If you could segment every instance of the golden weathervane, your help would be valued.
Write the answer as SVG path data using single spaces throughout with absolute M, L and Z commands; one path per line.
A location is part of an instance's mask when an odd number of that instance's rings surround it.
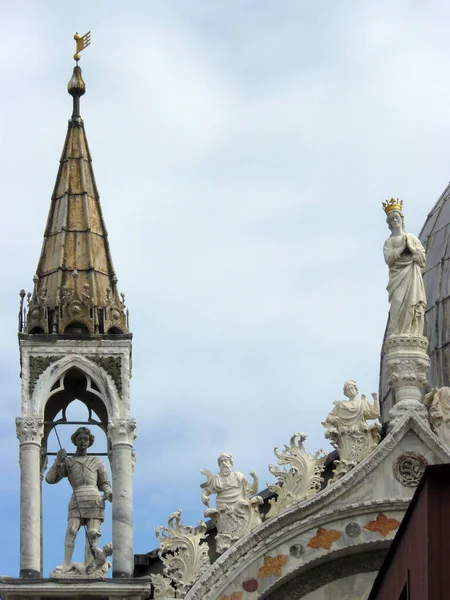
M 77 32 L 74 36 L 74 40 L 76 41 L 76 52 L 74 56 L 74 60 L 78 62 L 80 59 L 80 55 L 79 53 L 89 45 L 90 45 L 91 39 L 91 33 L 90 31 L 85 34 L 86 35 L 80 36 L 79 36 Z

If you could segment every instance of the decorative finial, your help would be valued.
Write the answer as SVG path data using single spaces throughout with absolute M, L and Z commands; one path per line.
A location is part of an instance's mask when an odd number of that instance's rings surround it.
M 79 53 L 90 44 L 90 31 L 81 37 L 77 32 L 74 36 L 76 43 L 76 54 L 73 56 L 77 63 L 73 70 L 72 76 L 68 83 L 68 92 L 73 96 L 73 109 L 72 120 L 81 121 L 80 112 L 80 97 L 85 93 L 86 87 L 82 75 L 81 69 L 78 65 L 78 61 L 80 57 Z
M 80 36 L 77 32 L 74 36 L 74 40 L 76 41 L 76 52 L 74 55 L 74 59 L 77 63 L 80 59 L 80 55 L 79 53 L 89 45 L 90 45 L 91 39 L 91 33 L 90 31 L 85 34 L 86 35 Z
M 386 214 L 394 210 L 401 212 L 402 212 L 403 202 L 402 200 L 392 198 L 388 201 L 384 202 L 382 202 L 383 211 L 384 210 Z

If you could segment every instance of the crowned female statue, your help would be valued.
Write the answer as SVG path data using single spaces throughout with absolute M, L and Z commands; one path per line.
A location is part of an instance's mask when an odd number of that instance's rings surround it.
M 387 288 L 389 296 L 390 308 L 388 335 L 422 336 L 426 303 L 426 298 L 422 275 L 426 257 L 424 248 L 418 238 L 404 230 L 404 218 L 402 213 L 403 201 L 392 199 L 382 204 L 387 216 L 387 222 L 392 235 L 385 241 L 383 249 L 385 261 L 389 267 L 389 280 Z

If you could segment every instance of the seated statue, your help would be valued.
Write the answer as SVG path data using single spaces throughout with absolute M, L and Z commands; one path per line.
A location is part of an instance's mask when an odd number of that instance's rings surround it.
M 348 400 L 335 401 L 333 409 L 322 424 L 327 429 L 325 436 L 339 453 L 339 460 L 335 461 L 336 468 L 333 473 L 332 482 L 344 475 L 370 453 L 380 441 L 381 426 L 379 422 L 369 425 L 366 420 L 378 419 L 380 415 L 378 397 L 376 393 L 371 394 L 374 401 L 373 405 L 368 402 L 364 394 L 361 394 L 361 398 L 357 399 L 358 389 L 355 380 L 349 380 L 345 382 L 343 391 Z
M 65 542 L 64 562 L 50 575 L 57 576 L 69 574 L 74 571 L 72 560 L 76 536 L 82 526 L 86 528 L 86 537 L 84 565 L 88 567 L 95 555 L 100 535 L 100 526 L 104 519 L 105 500 L 112 501 L 112 493 L 108 475 L 105 465 L 99 458 L 87 455 L 87 450 L 94 442 L 94 437 L 87 427 L 79 427 L 71 437 L 72 442 L 76 447 L 76 455 L 70 458 L 63 448 L 58 452 L 54 463 L 47 473 L 46 481 L 52 485 L 67 477 L 73 489 L 73 493 L 68 506 L 68 518 Z
M 244 536 L 255 527 L 261 523 L 261 517 L 258 506 L 264 502 L 260 496 L 255 496 L 258 488 L 258 479 L 255 473 L 251 472 L 254 481 L 252 486 L 241 472 L 232 472 L 233 461 L 232 454 L 224 453 L 218 457 L 219 473 L 213 474 L 207 470 L 200 471 L 207 477 L 207 481 L 201 484 L 202 491 L 202 502 L 209 507 L 210 494 L 216 494 L 216 509 L 208 508 L 205 512 L 204 516 L 213 520 L 217 528 L 217 534 L 216 538 L 217 552 L 221 553 L 228 549 L 234 541 Z

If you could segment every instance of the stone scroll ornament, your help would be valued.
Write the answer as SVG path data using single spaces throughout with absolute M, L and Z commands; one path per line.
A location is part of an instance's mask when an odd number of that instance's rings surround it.
M 377 393 L 372 394 L 373 404 L 369 403 L 364 394 L 361 394 L 361 399 L 357 399 L 358 389 L 355 380 L 348 380 L 344 385 L 344 394 L 349 400 L 334 401 L 334 407 L 322 424 L 326 429 L 325 436 L 337 451 L 339 455 L 339 459 L 335 461 L 335 468 L 329 483 L 333 483 L 344 475 L 370 454 L 380 441 L 381 426 L 378 421 L 372 424 L 367 424 L 367 419 L 371 420 L 378 419 L 380 415 Z
M 197 527 L 185 526 L 181 523 L 181 508 L 170 515 L 168 521 L 168 527 L 161 526 L 156 529 L 156 535 L 160 543 L 158 554 L 164 566 L 163 575 L 157 574 L 151 576 L 151 580 L 154 590 L 154 598 L 183 598 L 193 584 L 210 565 L 208 553 L 208 545 L 205 541 L 206 526 L 204 522 L 200 521 Z
M 254 481 L 252 486 L 241 472 L 232 472 L 233 461 L 232 454 L 224 453 L 218 457 L 219 473 L 213 474 L 205 469 L 200 472 L 207 477 L 207 481 L 201 484 L 202 491 L 202 502 L 208 507 L 204 513 L 204 517 L 212 519 L 217 528 L 216 545 L 217 552 L 220 554 L 229 549 L 234 542 L 243 537 L 260 524 L 262 520 L 259 507 L 263 502 L 262 498 L 256 495 L 258 488 L 258 478 L 254 472 L 250 473 Z M 216 494 L 216 508 L 209 508 L 210 494 Z
M 281 469 L 270 464 L 269 471 L 278 479 L 277 483 L 272 485 L 267 482 L 270 493 L 276 493 L 277 497 L 269 500 L 270 508 L 266 518 L 274 517 L 293 504 L 304 500 L 317 493 L 320 489 L 323 479 L 321 475 L 323 471 L 326 456 L 321 449 L 313 455 L 307 452 L 303 447 L 303 443 L 306 439 L 306 433 L 295 433 L 290 440 L 290 446 L 285 445 L 285 450 L 278 453 L 278 447 L 273 448 Z
M 387 223 L 392 235 L 385 241 L 383 249 L 385 261 L 389 268 L 389 279 L 387 290 L 389 295 L 390 311 L 388 330 L 388 336 L 422 336 L 424 323 L 424 315 L 426 307 L 426 299 L 422 273 L 426 257 L 424 248 L 419 239 L 413 235 L 405 232 L 404 218 L 402 213 L 403 201 L 392 199 L 383 203 L 383 208 L 387 216 Z
M 94 437 L 88 428 L 79 426 L 70 439 L 76 447 L 76 455 L 69 457 L 63 448 L 58 452 L 54 463 L 47 473 L 46 480 L 48 484 L 55 484 L 67 477 L 72 487 L 73 492 L 68 507 L 68 516 L 64 550 L 64 562 L 58 566 L 50 573 L 50 577 L 66 578 L 75 577 L 104 577 L 111 565 L 107 558 L 112 555 L 112 544 L 105 544 L 101 550 L 98 546 L 101 524 L 104 520 L 105 500 L 112 501 L 112 493 L 107 471 L 105 465 L 99 458 L 87 454 L 87 450 L 94 442 Z M 72 558 L 77 534 L 80 528 L 84 528 L 86 537 L 84 563 L 72 562 Z

